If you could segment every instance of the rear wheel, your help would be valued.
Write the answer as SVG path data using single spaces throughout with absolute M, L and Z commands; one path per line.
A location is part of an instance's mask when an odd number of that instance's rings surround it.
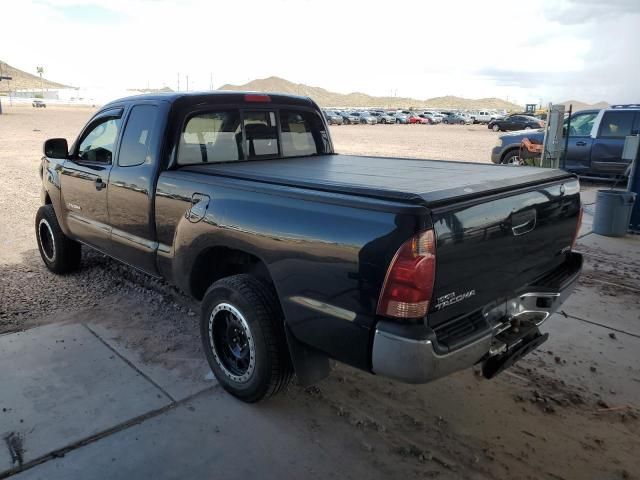
M 39 208 L 36 215 L 35 225 L 38 248 L 43 261 L 48 269 L 55 273 L 61 274 L 70 272 L 79 268 L 81 261 L 81 247 L 79 243 L 67 237 L 62 231 L 58 222 L 52 205 L 46 205 Z
M 236 397 L 246 402 L 255 402 L 278 393 L 289 384 L 293 372 L 284 334 L 284 324 L 273 288 L 251 275 L 242 274 L 225 278 L 216 282 L 209 288 L 204 296 L 201 319 L 201 337 L 206 356 L 211 369 L 223 388 Z
M 449 123 L 448 120 L 443 120 L 443 122 L 441 123 L 448 124 Z
M 464 120 L 460 120 L 459 124 L 461 125 L 465 125 L 466 122 Z

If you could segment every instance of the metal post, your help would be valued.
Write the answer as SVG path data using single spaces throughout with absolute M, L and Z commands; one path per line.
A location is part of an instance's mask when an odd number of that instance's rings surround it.
M 567 122 L 566 132 L 562 132 L 565 136 L 565 140 L 564 151 L 562 155 L 562 169 L 566 169 L 566 159 L 568 147 L 570 127 L 571 126 L 572 106 L 572 104 L 570 104 L 569 109 L 568 124 Z

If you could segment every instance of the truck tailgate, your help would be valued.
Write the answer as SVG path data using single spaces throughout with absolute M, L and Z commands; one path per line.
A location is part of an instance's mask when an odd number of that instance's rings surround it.
M 579 185 L 577 179 L 569 178 L 515 191 L 510 194 L 495 195 L 473 201 L 461 202 L 432 210 L 432 216 L 436 237 L 436 275 L 433 298 L 428 319 L 430 326 L 434 327 L 454 318 L 479 311 L 491 302 L 499 303 L 515 296 L 517 290 L 533 282 L 565 261 L 575 233 L 580 210 Z

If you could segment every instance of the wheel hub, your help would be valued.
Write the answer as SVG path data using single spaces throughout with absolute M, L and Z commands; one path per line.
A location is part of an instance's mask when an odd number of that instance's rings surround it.
M 209 341 L 215 361 L 233 381 L 245 383 L 255 371 L 255 344 L 248 323 L 239 310 L 232 305 L 225 303 L 221 303 L 214 308 L 209 319 Z

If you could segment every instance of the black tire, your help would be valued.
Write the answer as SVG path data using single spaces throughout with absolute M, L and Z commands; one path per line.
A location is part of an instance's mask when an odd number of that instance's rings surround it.
M 401 121 L 398 119 L 396 119 L 395 123 L 397 124 L 401 124 Z
M 448 124 L 449 123 L 448 120 L 443 120 L 444 125 L 445 124 Z
M 501 163 L 507 165 L 519 165 L 521 164 L 521 160 L 519 156 L 519 150 L 515 149 L 513 149 L 504 154 L 501 160 Z
M 460 120 L 459 124 L 461 125 L 465 125 L 466 122 L 464 120 Z
M 58 222 L 52 205 L 46 205 L 40 207 L 36 214 L 35 225 L 37 242 L 41 257 L 47 268 L 54 273 L 61 274 L 67 273 L 75 270 L 79 268 L 81 263 L 81 245 L 77 242 L 67 237 L 62 231 Z
M 491 127 L 494 132 L 499 132 L 501 130 L 499 126 L 500 125 L 495 124 Z
M 531 130 L 532 127 L 528 125 L 523 129 L 527 130 Z
M 292 379 L 293 371 L 284 333 L 284 324 L 274 289 L 255 277 L 247 274 L 241 274 L 221 279 L 212 285 L 205 294 L 202 305 L 201 322 L 201 337 L 207 360 L 214 374 L 224 389 L 237 398 L 248 403 L 256 402 L 274 395 L 285 389 Z M 229 337 L 230 327 L 233 337 Z

